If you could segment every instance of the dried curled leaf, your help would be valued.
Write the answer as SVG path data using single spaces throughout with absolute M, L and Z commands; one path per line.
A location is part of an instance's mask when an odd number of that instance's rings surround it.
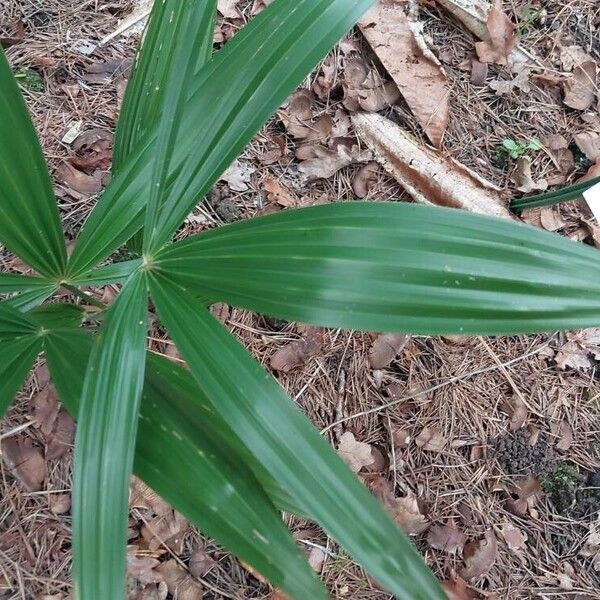
M 362 468 L 372 464 L 375 460 L 372 454 L 372 449 L 370 444 L 357 441 L 352 432 L 348 431 L 342 434 L 338 447 L 338 452 L 342 458 L 348 465 L 353 472 L 358 473 Z
M 486 23 L 488 35 L 488 39 L 476 43 L 476 50 L 478 57 L 481 62 L 506 65 L 511 54 L 516 44 L 515 26 L 503 10 L 501 0 L 494 0 L 493 6 L 488 13 Z
M 271 368 L 277 371 L 288 372 L 305 364 L 309 358 L 315 355 L 321 350 L 323 342 L 322 333 L 320 329 L 316 328 L 307 328 L 305 333 L 303 339 L 291 342 L 278 349 L 271 358 L 270 362 Z
M 167 585 L 169 593 L 178 600 L 201 600 L 204 594 L 202 585 L 193 579 L 190 575 L 176 560 L 172 559 L 160 564 L 157 569 L 164 579 Z
M 468 580 L 477 578 L 488 571 L 492 567 L 496 560 L 497 556 L 497 541 L 493 531 L 489 530 L 484 537 L 476 541 L 468 543 L 465 547 L 464 553 L 465 561 L 465 567 L 461 573 L 461 577 Z
M 412 111 L 434 146 L 440 148 L 449 120 L 449 88 L 446 76 L 440 63 L 427 46 L 422 34 L 422 24 L 409 20 L 404 10 L 404 5 L 393 0 L 381 0 L 358 22 L 361 31 L 392 78 Z
M 416 202 L 424 204 L 459 208 L 482 214 L 511 218 L 498 189 L 464 166 L 439 152 L 419 144 L 396 124 L 379 115 L 362 113 L 351 116 L 357 135 L 372 149 L 376 160 L 403 186 Z
M 463 549 L 466 541 L 465 535 L 454 526 L 438 525 L 433 525 L 430 529 L 427 536 L 427 541 L 433 548 L 444 551 L 450 554 L 460 553 Z
M 46 476 L 46 462 L 39 448 L 33 445 L 30 439 L 23 436 L 24 437 L 11 437 L 2 441 L 2 456 L 5 464 L 15 478 L 19 480 L 24 487 L 30 492 L 40 491 Z
M 359 145 L 339 142 L 333 148 L 329 148 L 319 145 L 313 145 L 306 147 L 310 152 L 298 167 L 299 172 L 309 181 L 328 178 L 332 176 L 341 169 L 351 164 L 370 161 L 373 157 L 369 151 L 360 149 Z
M 525 547 L 525 543 L 527 539 L 527 535 L 523 533 L 520 529 L 507 522 L 503 524 L 503 525 L 500 531 L 509 549 L 515 551 L 521 550 Z
M 378 72 L 372 68 L 361 58 L 357 56 L 350 56 L 345 63 L 343 86 L 344 94 L 344 107 L 350 111 L 355 112 L 361 110 L 369 112 L 377 112 L 395 103 L 400 97 L 400 92 L 395 83 L 384 80 Z
M 415 443 L 424 450 L 438 452 L 444 449 L 447 443 L 446 439 L 441 432 L 436 428 L 425 427 L 415 439 Z
M 369 351 L 369 362 L 372 369 L 379 369 L 385 367 L 398 355 L 407 343 L 409 338 L 406 334 L 387 333 L 379 335 L 373 343 Z

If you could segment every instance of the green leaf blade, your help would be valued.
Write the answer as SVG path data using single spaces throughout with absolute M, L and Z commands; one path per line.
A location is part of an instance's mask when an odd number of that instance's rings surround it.
M 0 156 L 0 242 L 43 275 L 59 277 L 64 273 L 66 262 L 66 248 L 56 204 L 48 172 L 37 137 L 22 96 L 4 54 L 0 48 Z
M 133 461 L 138 415 L 144 375 L 147 314 L 145 275 L 137 273 L 129 280 L 112 306 L 88 365 L 78 416 L 78 425 L 75 444 L 75 463 L 73 493 L 73 531 L 74 571 L 78 598 L 122 598 L 125 594 L 125 554 L 129 481 Z
M 189 374 L 182 368 L 161 357 L 148 353 L 135 456 L 134 471 L 172 506 L 208 535 L 214 538 L 295 598 L 324 598 L 322 587 L 300 556 L 289 534 L 246 463 L 247 456 L 231 444 L 236 437 L 205 404 L 201 392 Z M 92 338 L 80 330 L 51 332 L 46 336 L 45 350 L 51 374 L 62 401 L 73 416 L 77 415 L 87 361 L 92 348 Z
M 205 393 L 215 411 L 223 418 L 280 485 L 292 494 L 295 501 L 308 516 L 314 519 L 345 547 L 377 580 L 399 598 L 431 600 L 444 598 L 443 592 L 410 543 L 404 537 L 370 494 L 301 413 L 294 406 L 273 378 L 264 371 L 198 301 L 178 287 L 151 275 L 150 291 L 161 318 L 169 330 L 192 371 L 198 385 Z
M 263 123 L 279 106 L 342 35 L 352 27 L 364 11 L 372 4 L 372 0 L 301 0 L 291 3 L 286 0 L 276 0 L 258 15 L 199 71 L 191 82 L 181 121 L 180 134 L 176 138 L 169 176 L 169 190 L 158 219 L 159 234 L 155 241 L 156 246 L 166 241 L 192 208 L 206 193 L 230 163 L 243 149 Z M 104 258 L 133 235 L 143 225 L 156 133 L 155 128 L 138 145 L 104 193 L 82 230 L 70 261 L 70 275 L 78 275 Z
M 42 338 L 38 336 L 28 335 L 16 339 L 8 340 L 0 340 L 0 419 L 1 419 L 24 381 L 42 347 Z
M 593 326 L 600 324 L 600 256 L 597 250 L 521 224 L 460 211 L 400 203 L 375 203 L 351 202 L 290 211 L 235 224 L 183 240 L 161 251 L 155 261 L 156 270 L 194 294 L 200 293 L 230 304 L 286 319 L 328 326 L 381 331 L 402 331 L 421 334 L 507 334 Z
M 553 191 L 525 197 L 517 199 L 512 201 L 510 207 L 512 211 L 518 212 L 539 207 L 550 206 L 561 202 L 580 198 L 584 192 L 600 182 L 600 175 L 584 182 L 578 183 Z

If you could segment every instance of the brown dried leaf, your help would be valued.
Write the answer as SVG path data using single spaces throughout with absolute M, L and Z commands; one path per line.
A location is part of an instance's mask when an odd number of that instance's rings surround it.
M 102 188 L 101 172 L 97 171 L 92 175 L 88 175 L 77 169 L 67 162 L 62 162 L 55 171 L 55 175 L 58 181 L 66 185 L 75 191 L 85 195 L 94 195 L 99 193 Z
M 499 190 L 463 165 L 435 150 L 420 145 L 397 125 L 379 114 L 363 114 L 352 115 L 352 121 L 359 137 L 371 148 L 376 159 L 408 192 L 418 203 L 460 208 L 483 214 L 512 218 L 500 194 Z
M 240 0 L 217 0 L 217 9 L 221 15 L 225 18 L 240 18 L 241 15 L 237 9 L 237 5 Z
M 283 185 L 271 175 L 267 175 L 263 181 L 263 185 L 266 192 L 268 201 L 285 207 L 294 207 L 298 206 L 298 197 L 288 188 Z
M 54 426 L 50 434 L 46 436 L 46 460 L 53 460 L 61 457 L 73 446 L 75 434 L 75 425 L 74 421 L 64 408 L 61 408 L 55 421 Z
M 136 579 L 143 585 L 164 581 L 164 578 L 160 572 L 154 569 L 161 563 L 158 559 L 148 556 L 137 557 L 133 552 L 127 552 L 127 576 Z
M 447 440 L 437 428 L 431 427 L 426 427 L 415 437 L 415 443 L 424 450 L 438 452 L 442 451 L 447 444 Z
M 70 495 L 66 494 L 49 494 L 48 498 L 48 502 L 50 510 L 53 514 L 60 515 L 68 513 L 71 507 L 71 499 Z
M 410 494 L 402 498 L 395 498 L 389 508 L 394 520 L 403 531 L 408 535 L 417 535 L 426 530 L 429 526 L 429 522 L 421 511 L 416 495 Z
M 34 446 L 29 438 L 21 436 L 19 437 L 11 437 L 2 441 L 1 447 L 4 463 L 11 473 L 29 492 L 33 492 L 41 490 L 46 474 L 46 462 L 39 448 Z
M 297 139 L 305 139 L 311 131 L 309 125 L 312 119 L 312 93 L 308 90 L 302 89 L 292 95 L 285 107 L 278 112 L 278 115 L 288 133 L 293 137 Z
M 385 367 L 400 353 L 405 346 L 409 338 L 406 334 L 385 333 L 379 335 L 373 343 L 369 351 L 369 362 L 372 369 L 379 369 Z
M 559 423 L 553 423 L 551 428 L 553 436 L 556 436 L 555 449 L 565 452 L 571 448 L 574 440 L 573 430 L 566 420 L 564 420 Z
M 454 526 L 438 525 L 433 525 L 428 532 L 427 541 L 433 548 L 444 551 L 450 554 L 461 553 L 465 545 L 466 539 L 464 534 Z
M 316 573 L 320 573 L 323 567 L 326 555 L 320 548 L 313 547 L 310 551 L 308 558 L 308 563 L 313 569 Z
M 493 6 L 488 13 L 486 24 L 489 39 L 476 43 L 476 50 L 478 57 L 481 62 L 505 65 L 508 63 L 508 58 L 511 54 L 516 44 L 517 40 L 515 33 L 515 26 L 507 15 L 502 11 L 502 0 L 494 0 Z
M 476 541 L 466 544 L 464 551 L 465 563 L 465 567 L 460 574 L 464 579 L 475 579 L 488 571 L 496 561 L 497 555 L 497 540 L 492 530 L 486 532 L 484 537 Z
M 527 157 L 522 156 L 517 160 L 515 168 L 511 176 L 511 181 L 516 185 L 518 190 L 524 193 L 530 193 L 536 191 L 545 191 L 548 186 L 548 182 L 544 179 L 536 181 L 532 178 L 531 167 L 531 160 Z
M 475 59 L 471 60 L 471 83 L 475 86 L 480 87 L 484 85 L 487 78 L 488 72 L 488 63 L 483 63 Z
M 57 393 L 52 385 L 48 384 L 32 398 L 33 416 L 35 422 L 35 426 L 46 436 L 50 434 L 53 428 L 60 409 Z
M 589 131 L 576 134 L 574 137 L 575 142 L 579 148 L 585 155 L 590 160 L 593 162 L 600 158 L 600 134 Z
M 81 155 L 91 152 L 98 152 L 106 150 L 112 147 L 113 139 L 113 134 L 108 130 L 100 128 L 93 128 L 85 131 L 78 135 L 71 144 L 74 150 Z
M 543 207 L 540 211 L 539 215 L 540 217 L 540 223 L 543 228 L 549 231 L 556 231 L 566 226 L 567 224 L 558 211 L 559 210 L 552 207 Z
M 391 76 L 409 106 L 434 146 L 440 148 L 449 120 L 449 88 L 446 76 L 439 61 L 427 46 L 422 34 L 422 24 L 408 19 L 402 4 L 391 0 L 380 0 L 359 22 L 360 29 L 385 68 Z
M 362 468 L 372 464 L 375 460 L 372 454 L 372 449 L 369 444 L 357 441 L 352 432 L 346 431 L 340 438 L 338 448 L 338 452 L 343 460 L 345 461 L 353 472 L 358 473 Z
M 525 534 L 519 529 L 506 521 L 501 528 L 501 533 L 509 549 L 515 551 L 523 549 L 527 540 L 527 535 Z
M 226 170 L 219 179 L 226 182 L 232 191 L 245 191 L 249 189 L 249 184 L 252 175 L 256 170 L 253 166 L 248 163 L 239 160 L 235 160 Z
M 344 107 L 353 112 L 361 110 L 372 112 L 377 112 L 395 103 L 400 97 L 400 92 L 393 82 L 385 81 L 377 71 L 369 66 L 361 57 L 351 56 L 345 62 L 343 87 L 344 93 Z
M 203 550 L 196 550 L 190 557 L 188 566 L 191 575 L 197 579 L 200 579 L 206 575 L 215 565 L 215 561 L 208 553 Z
M 563 82 L 564 100 L 564 104 L 576 110 L 587 110 L 593 104 L 596 93 L 596 86 L 597 66 L 594 60 L 589 60 L 580 65 L 575 66 L 572 73 L 572 76 Z
M 167 513 L 171 510 L 170 505 L 166 502 L 155 492 L 140 479 L 133 475 L 131 487 L 130 498 L 129 503 L 131 507 L 149 509 L 153 511 L 155 515 L 163 515 Z
M 367 197 L 372 182 L 376 181 L 379 168 L 377 162 L 370 162 L 359 169 L 352 182 L 353 191 L 358 198 L 363 198 Z
M 270 362 L 271 368 L 277 371 L 288 372 L 305 364 L 307 360 L 317 354 L 321 350 L 323 341 L 322 332 L 319 328 L 308 328 L 303 337 L 303 339 L 291 342 L 278 349 L 271 358 Z
M 586 370 L 592 368 L 594 364 L 590 357 L 600 361 L 600 328 L 591 328 L 575 332 L 568 332 L 566 335 L 567 341 L 560 349 L 555 358 L 556 363 L 558 368 L 562 370 L 569 368 Z
M 175 600 L 201 600 L 204 594 L 202 585 L 191 577 L 190 574 L 173 559 L 160 564 L 157 569 L 164 578 L 168 588 L 169 593 L 173 596 Z
M 335 55 L 331 54 L 321 63 L 320 70 L 315 79 L 312 88 L 315 93 L 320 99 L 325 100 L 329 97 L 335 81 L 337 68 Z
M 142 526 L 141 535 L 147 543 L 149 550 L 154 551 L 164 545 L 170 549 L 178 556 L 183 550 L 184 536 L 189 528 L 189 523 L 179 514 L 170 509 L 167 513 L 158 516 Z
M 455 579 L 442 581 L 442 586 L 448 597 L 448 600 L 477 600 L 482 597 L 479 593 L 469 588 L 467 583 L 461 578 L 457 576 Z
M 326 179 L 332 176 L 340 169 L 354 163 L 361 162 L 366 162 L 371 160 L 372 156 L 370 152 L 366 150 L 361 150 L 359 146 L 354 144 L 349 147 L 346 144 L 340 143 L 334 148 L 328 148 L 319 145 L 311 146 L 312 152 L 314 157 L 303 161 L 298 167 L 299 172 L 309 181 L 322 178 Z
M 519 89 L 525 93 L 530 93 L 531 91 L 530 79 L 531 71 L 530 69 L 522 69 L 513 79 L 507 81 L 498 79 L 490 82 L 489 87 L 495 91 L 498 96 L 507 95 Z
M 526 405 L 519 395 L 515 394 L 510 399 L 506 399 L 502 404 L 502 408 L 510 417 L 510 424 L 509 426 L 511 431 L 516 431 L 522 427 L 527 419 L 528 413 L 528 409 Z

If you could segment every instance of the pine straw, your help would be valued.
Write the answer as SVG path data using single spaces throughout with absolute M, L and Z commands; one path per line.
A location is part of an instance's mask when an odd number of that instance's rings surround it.
M 598 577 L 587 560 L 578 555 L 589 525 L 557 514 L 547 499 L 541 498 L 526 517 L 517 517 L 504 508 L 513 478 L 503 473 L 493 456 L 495 441 L 508 430 L 509 415 L 502 409 L 505 400 L 519 393 L 529 407 L 527 425 L 539 428 L 552 445 L 551 425 L 565 420 L 574 428 L 574 444 L 563 457 L 587 469 L 597 468 L 599 382 L 595 371 L 587 375 L 558 371 L 547 349 L 560 346 L 560 339 L 543 336 L 483 339 L 413 338 L 395 362 L 379 372 L 368 368 L 368 352 L 374 335 L 327 330 L 322 352 L 297 371 L 277 378 L 334 446 L 343 431 L 352 431 L 358 440 L 376 445 L 390 459 L 390 470 L 383 475 L 395 484 L 396 494 L 414 493 L 427 504 L 427 520 L 441 525 L 454 521 L 471 541 L 492 528 L 498 539 L 498 559 L 490 571 L 473 584 L 500 598 L 594 598 L 600 594 Z M 67 40 L 88 38 L 96 41 L 115 28 L 116 18 L 128 14 L 131 2 L 115 2 L 103 11 L 95 1 L 49 0 L 43 4 L 49 21 L 29 28 L 26 41 L 7 50 L 13 66 L 32 66 L 44 76 L 44 93 L 25 93 L 51 168 L 72 154 L 72 148 L 60 140 L 72 122 L 82 120 L 86 130 L 96 126 L 113 130 L 117 112 L 118 80 L 89 85 L 80 78 L 89 62 L 133 57 L 135 39 L 119 37 L 87 58 L 71 50 Z M 445 141 L 446 151 L 504 189 L 510 189 L 509 172 L 495 162 L 496 151 L 505 137 L 524 141 L 560 132 L 569 139 L 583 128 L 579 113 L 565 109 L 551 91 L 534 86 L 531 95 L 518 92 L 500 98 L 489 88 L 475 88 L 461 63 L 472 55 L 474 38 L 443 12 L 424 6 L 421 12 L 434 51 L 440 56 L 452 85 L 452 116 Z M 0 536 L 16 540 L 7 547 L 0 545 L 0 578 L 11 581 L 8 591 L 0 585 L 0 598 L 38 598 L 40 594 L 70 593 L 70 517 L 50 513 L 48 495 L 70 491 L 71 457 L 51 463 L 44 491 L 28 495 L 1 465 Z M 353 199 L 352 182 L 358 166 L 347 167 L 328 180 L 298 186 L 293 140 L 288 138 L 284 160 L 264 168 L 256 162 L 272 135 L 285 133 L 277 118 L 271 120 L 240 158 L 258 166 L 247 191 L 226 194 L 242 218 L 254 216 L 269 205 L 261 184 L 266 173 L 289 183 L 293 190 L 315 202 Z M 347 555 L 317 528 L 301 520 L 286 517 L 304 549 L 320 547 L 327 554 L 322 574 L 334 599 L 381 600 L 388 598 Z M 586 46 L 592 54 L 591 34 L 599 9 L 595 0 L 578 0 L 547 6 L 550 29 L 527 29 L 523 44 L 536 50 L 542 60 L 550 60 L 560 39 Z M 216 564 L 205 576 L 206 598 L 267 598 L 271 591 L 213 543 L 190 530 L 179 558 L 185 565 L 192 551 L 203 545 Z M 292 323 L 277 332 L 260 316 L 232 309 L 224 321 L 266 367 L 276 349 L 300 336 Z M 71 238 L 94 205 L 95 198 L 73 198 L 62 186 L 56 185 L 62 216 Z M 414 541 L 438 576 L 446 579 L 462 569 L 462 559 L 430 548 L 423 533 Z M 39 390 L 33 378 L 3 422 L 0 436 L 32 420 L 27 401 Z M 5 0 L 0 25 L 7 32 L 19 17 L 32 22 L 38 3 Z M 204 222 L 188 223 L 179 231 L 181 237 L 224 223 L 212 204 L 204 202 L 194 211 Z M 437 454 L 420 449 L 413 440 L 425 426 L 439 429 L 449 442 L 445 450 Z M 397 184 L 380 171 L 367 199 L 408 199 Z M 527 535 L 527 548 L 518 554 L 508 549 L 499 530 L 508 521 Z M 423 141 L 422 132 L 402 101 L 386 113 Z M 576 204 L 560 206 L 568 235 L 580 227 L 581 211 Z M 533 164 L 534 178 L 551 174 L 553 166 L 545 152 L 537 152 Z M 340 94 L 315 104 L 316 110 L 333 114 L 341 105 Z M 152 350 L 174 355 L 162 332 L 153 331 Z M 572 568 L 573 591 L 560 589 L 557 578 L 568 563 Z M 351 34 L 366 59 L 377 67 L 377 61 L 357 34 Z M 407 447 L 393 445 L 393 434 L 403 430 L 411 437 Z M 401 401 L 389 398 L 385 389 L 394 382 L 402 387 Z M 19 264 L 15 258 L 2 251 L 0 264 L 4 270 Z M 133 508 L 130 523 L 135 536 L 144 515 Z M 36 428 L 28 427 L 24 433 L 38 443 Z M 75 96 L 68 90 L 76 81 L 82 90 Z M 506 72 L 492 68 L 492 75 L 508 79 Z M 253 2 L 243 2 L 246 18 Z M 465 513 L 474 515 L 473 523 L 465 523 Z M 311 88 L 314 74 L 303 85 Z M 39 57 L 52 59 L 47 67 Z M 527 3 L 515 2 L 515 11 Z

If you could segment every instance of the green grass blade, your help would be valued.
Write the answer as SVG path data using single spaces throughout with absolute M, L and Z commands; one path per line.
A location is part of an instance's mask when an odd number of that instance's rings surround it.
M 42 340 L 40 336 L 28 335 L 17 339 L 7 340 L 0 340 L 0 420 L 23 383 L 37 356 L 42 346 Z
M 74 576 L 78 598 L 119 599 L 125 597 L 125 559 L 129 481 L 132 467 L 145 364 L 145 348 L 147 329 L 147 301 L 145 275 L 136 272 L 125 285 L 109 312 L 89 361 L 81 398 L 75 446 L 75 461 L 73 491 L 73 546 Z
M 205 403 L 193 379 L 184 369 L 161 357 L 148 354 L 134 464 L 134 471 L 172 506 L 202 530 L 255 568 L 276 585 L 295 598 L 323 598 L 323 590 L 312 572 L 306 567 L 279 516 L 274 510 L 246 461 L 246 455 L 232 446 L 235 436 Z M 72 415 L 77 415 L 84 373 L 92 345 L 91 337 L 80 331 L 62 331 L 46 335 L 45 351 L 51 374 L 62 401 Z
M 580 197 L 588 189 L 600 182 L 600 175 L 587 181 L 575 184 L 555 191 L 542 193 L 537 195 L 520 198 L 512 201 L 510 207 L 512 211 L 517 212 L 534 208 L 548 206 L 556 204 L 560 202 L 576 199 Z
M 159 233 L 153 245 L 158 245 L 167 239 L 197 202 L 201 199 L 265 121 L 371 4 L 373 0 L 275 0 L 239 33 L 198 72 L 190 83 L 171 163 L 168 196 L 162 207 L 158 221 Z M 143 225 L 145 205 L 147 201 L 156 133 L 156 129 L 144 139 L 115 177 L 96 206 L 81 232 L 70 261 L 70 274 L 78 275 L 107 256 L 133 235 Z
M 329 326 L 380 331 L 403 331 L 421 334 L 508 334 L 596 326 L 600 324 L 600 253 L 596 249 L 523 224 L 454 210 L 410 204 L 353 202 L 318 206 L 241 222 L 183 240 L 164 249 L 155 259 L 155 268 L 193 294 L 197 292 L 228 303 L 281 318 Z
M 445 597 L 438 584 L 408 540 L 400 532 L 376 501 L 305 417 L 296 408 L 277 383 L 210 314 L 205 307 L 181 288 L 150 275 L 151 295 L 161 319 L 166 325 L 200 387 L 216 412 L 222 417 L 279 484 L 290 491 L 298 505 L 345 547 L 347 551 L 383 585 L 401 599 L 441 600 Z
M 12 293 L 13 292 L 32 291 L 47 287 L 54 284 L 47 279 L 13 273 L 0 273 L 0 294 Z
M 64 273 L 66 262 L 66 249 L 63 234 L 48 172 L 36 134 L 21 94 L 2 49 L 0 50 L 0 242 L 42 275 L 59 277 Z

